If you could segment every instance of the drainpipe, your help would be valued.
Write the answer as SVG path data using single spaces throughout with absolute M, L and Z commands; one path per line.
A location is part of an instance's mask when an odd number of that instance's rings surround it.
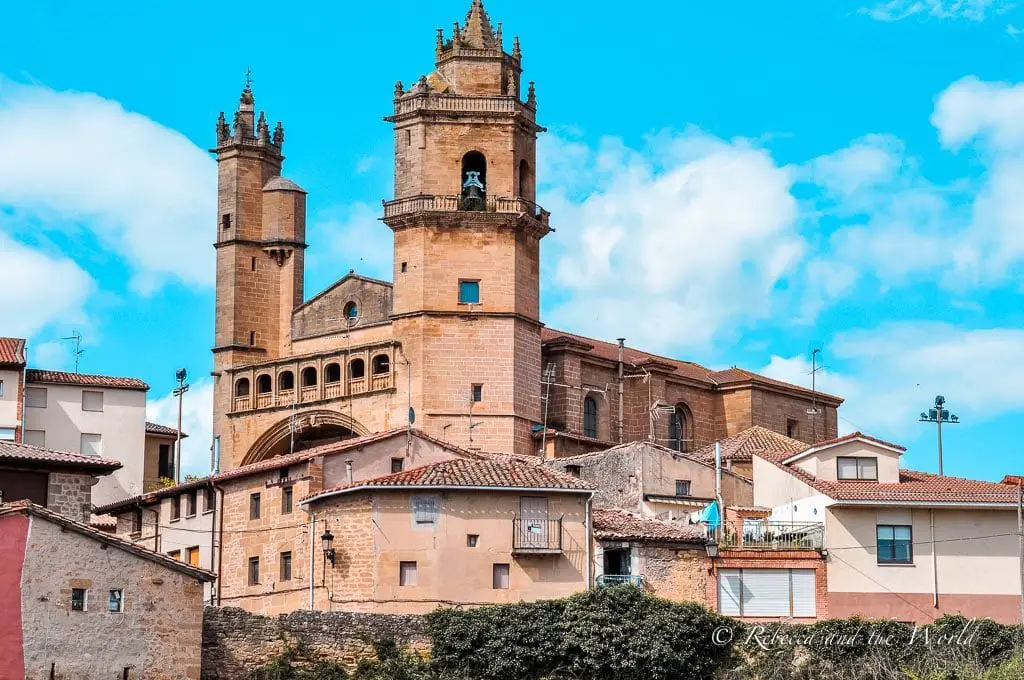
M 618 338 L 617 368 L 618 372 L 618 443 L 624 443 L 624 429 L 623 425 L 624 413 L 624 401 L 623 397 L 624 391 L 624 363 L 623 359 L 625 338 Z
M 217 507 L 215 511 L 217 516 L 217 568 L 215 572 L 217 575 L 217 606 L 221 605 L 222 592 L 223 586 L 221 580 L 223 545 L 224 489 L 214 484 L 214 489 L 219 493 L 219 499 Z
M 933 607 L 937 609 L 939 606 L 939 597 L 937 567 L 937 560 L 935 536 L 935 523 L 934 510 L 930 508 L 929 512 L 931 545 L 933 568 Z
M 722 497 L 722 467 L 720 441 L 715 441 L 715 478 L 716 500 L 720 516 L 719 530 L 724 525 L 725 519 L 725 509 Z
M 315 567 L 314 556 L 315 513 L 310 507 L 309 512 L 310 517 L 309 522 L 308 536 L 309 556 L 309 607 L 310 611 L 314 611 L 314 578 L 313 576 Z
M 586 587 L 588 591 L 592 588 L 593 543 L 591 509 L 593 497 L 592 491 L 585 501 L 586 547 L 586 567 L 585 571 Z

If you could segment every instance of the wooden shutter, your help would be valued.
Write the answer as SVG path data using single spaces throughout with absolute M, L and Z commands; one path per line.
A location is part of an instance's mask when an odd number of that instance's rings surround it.
M 743 616 L 750 617 L 757 617 L 790 616 L 790 575 L 788 569 L 744 569 L 742 572 Z
M 718 574 L 718 610 L 722 615 L 741 616 L 741 571 L 736 569 L 719 569 Z
M 795 569 L 790 571 L 792 576 L 792 593 L 793 617 L 816 617 L 816 606 L 815 571 L 808 569 Z

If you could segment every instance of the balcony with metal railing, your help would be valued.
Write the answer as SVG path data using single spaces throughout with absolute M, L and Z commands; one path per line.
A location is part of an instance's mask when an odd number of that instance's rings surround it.
M 785 551 L 815 550 L 820 551 L 824 549 L 824 523 L 781 522 L 756 519 L 747 519 L 740 522 L 725 522 L 714 531 L 709 531 L 709 537 L 717 542 L 720 549 L 725 550 Z
M 460 212 L 462 199 L 460 195 L 417 195 L 383 202 L 385 220 L 399 216 L 423 212 Z M 550 213 L 535 202 L 519 197 L 486 196 L 482 212 L 525 215 L 538 221 L 545 227 L 549 226 Z
M 533 519 L 517 515 L 513 518 L 513 530 L 512 553 L 520 555 L 559 554 L 563 553 L 563 545 L 562 532 L 563 522 L 562 518 L 554 519 Z
M 642 575 L 624 574 L 603 574 L 596 577 L 596 586 L 604 586 L 624 584 L 629 584 L 641 588 L 644 586 L 644 579 Z

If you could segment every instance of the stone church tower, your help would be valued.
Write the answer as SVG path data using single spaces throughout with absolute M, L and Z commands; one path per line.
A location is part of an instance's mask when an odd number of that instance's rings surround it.
M 448 41 L 439 29 L 435 51 L 436 69 L 407 90 L 396 84 L 393 115 L 386 119 L 394 125 L 395 161 L 395 199 L 385 203 L 384 221 L 395 232 L 393 333 L 412 369 L 412 401 L 419 428 L 462 445 L 525 454 L 536 453 L 530 431 L 541 419 L 540 385 L 541 351 L 539 308 L 539 240 L 549 231 L 548 214 L 535 204 L 536 135 L 544 130 L 536 122 L 536 103 L 532 82 L 525 101 L 521 101 L 521 52 L 516 38 L 511 53 L 504 52 L 500 24 L 493 28 L 480 0 L 473 0 L 464 24 L 456 23 Z

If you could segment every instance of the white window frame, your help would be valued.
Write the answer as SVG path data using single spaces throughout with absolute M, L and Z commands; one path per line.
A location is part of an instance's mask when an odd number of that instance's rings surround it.
M 77 611 L 84 612 L 88 612 L 89 588 L 72 588 L 70 597 L 69 598 L 69 611 L 75 612 Z M 74 590 L 83 590 L 83 606 L 81 610 L 74 609 Z
M 744 569 L 719 569 L 716 575 L 717 609 L 719 613 L 736 617 L 763 618 L 816 618 L 818 606 L 817 595 L 817 574 L 815 569 Z M 788 606 L 785 611 L 768 611 L 762 610 L 749 611 L 746 605 L 748 589 L 746 576 L 755 574 L 770 576 L 764 572 L 785 572 L 787 584 Z M 800 599 L 798 594 L 809 595 L 808 599 Z M 798 609 L 802 603 L 809 608 L 802 610 Z M 782 573 L 774 574 L 770 577 L 781 577 Z M 753 595 L 751 599 L 756 599 L 758 595 Z
M 12 427 L 0 427 L 0 441 L 14 441 L 16 437 L 16 428 Z
M 878 458 L 873 456 L 841 456 L 836 458 L 836 473 L 837 480 L 846 481 L 878 481 Z M 840 461 L 852 461 L 855 467 L 854 476 L 842 476 L 841 470 Z M 874 464 L 874 476 L 865 476 L 863 469 L 869 461 Z
M 120 588 L 110 589 L 108 593 L 108 613 L 124 613 L 124 590 Z M 111 599 L 114 593 L 118 593 L 118 609 L 113 609 L 110 608 Z
M 83 432 L 80 436 L 80 454 L 88 456 L 102 457 L 102 433 L 91 433 Z M 95 453 L 87 453 L 85 444 L 86 444 L 86 437 L 97 437 L 97 445 L 95 448 Z
M 24 399 L 25 408 L 47 408 L 48 400 L 48 390 L 44 387 L 31 386 L 25 388 Z M 42 396 L 41 403 L 30 403 L 29 394 L 41 394 Z
M 82 390 L 81 397 L 81 410 L 85 412 L 103 412 L 104 408 L 104 392 L 99 390 Z M 87 395 L 99 395 L 99 408 L 87 408 L 86 403 Z
M 399 568 L 399 587 L 414 587 L 418 585 L 418 562 L 414 561 L 400 561 Z
M 511 573 L 511 567 L 510 563 L 492 563 L 492 589 L 497 590 L 506 590 L 510 589 Z

